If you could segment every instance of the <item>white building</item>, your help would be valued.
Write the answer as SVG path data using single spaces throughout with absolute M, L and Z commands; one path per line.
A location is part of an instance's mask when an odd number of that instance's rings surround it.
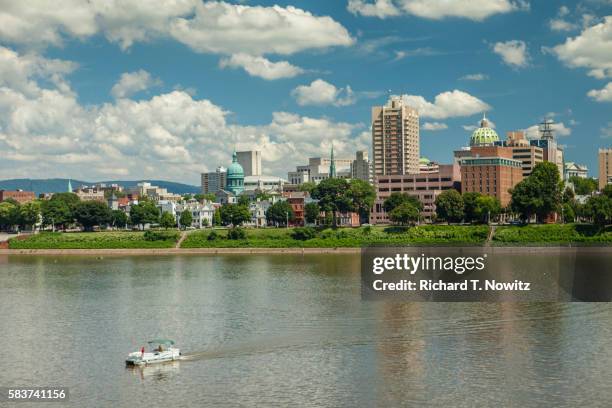
M 245 192 L 258 190 L 262 192 L 269 191 L 282 191 L 283 185 L 287 183 L 287 180 L 281 178 L 276 176 L 266 176 L 260 175 L 258 176 L 245 176 L 244 181 L 244 190 Z
M 367 182 L 372 183 L 371 164 L 368 158 L 368 152 L 364 150 L 362 151 L 357 151 L 355 160 L 352 161 L 350 171 L 351 169 L 351 178 L 355 179 L 359 179 Z
M 136 194 L 140 197 L 147 197 L 159 202 L 160 201 L 174 201 L 176 202 L 182 200 L 182 196 L 181 195 L 168 192 L 166 188 L 162 188 L 155 186 L 148 182 L 140 182 L 134 187 L 128 189 L 127 192 L 130 194 Z
M 272 202 L 267 200 L 257 201 L 249 203 L 249 210 L 251 214 L 251 221 L 249 225 L 257 227 L 264 227 L 267 225 L 266 212 L 272 204 Z
M 158 205 L 162 213 L 167 212 L 173 215 L 176 221 L 176 224 L 178 228 L 180 218 L 183 212 L 187 211 L 191 212 L 192 218 L 192 222 L 191 227 L 196 228 L 203 228 L 207 226 L 212 226 L 215 211 L 218 207 L 214 203 L 208 202 L 200 203 L 196 201 L 191 201 L 184 203 L 179 203 L 165 200 L 159 202 Z
M 322 180 L 329 178 L 329 172 L 331 164 L 331 158 L 316 157 L 318 158 L 309 158 L 309 163 L 306 165 L 296 166 L 296 171 L 288 172 L 288 179 L 290 184 L 298 185 L 307 182 L 313 182 L 318 183 Z M 351 178 L 351 168 L 353 164 L 353 159 L 340 159 L 334 158 L 334 162 L 336 169 L 336 178 Z
M 567 180 L 571 177 L 575 177 L 586 178 L 588 177 L 588 169 L 586 165 L 582 165 L 571 162 L 565 162 L 564 165 L 564 171 L 565 175 L 564 179 Z

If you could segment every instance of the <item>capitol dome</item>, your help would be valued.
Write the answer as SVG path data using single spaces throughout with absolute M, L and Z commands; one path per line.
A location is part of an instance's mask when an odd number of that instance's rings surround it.
M 228 167 L 226 175 L 226 189 L 236 195 L 238 195 L 244 191 L 244 171 L 242 166 L 238 162 L 237 158 L 237 154 L 234 150 L 232 164 Z
M 496 131 L 489 126 L 489 122 L 483 114 L 483 118 L 480 123 L 480 127 L 474 131 L 470 138 L 470 146 L 490 146 L 500 141 L 500 139 Z

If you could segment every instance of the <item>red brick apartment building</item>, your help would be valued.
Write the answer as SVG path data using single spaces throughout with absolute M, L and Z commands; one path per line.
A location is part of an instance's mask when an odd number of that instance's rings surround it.
M 13 199 L 21 204 L 29 202 L 35 200 L 35 193 L 30 191 L 17 190 L 13 191 L 5 190 L 0 190 L 0 203 L 8 199 Z

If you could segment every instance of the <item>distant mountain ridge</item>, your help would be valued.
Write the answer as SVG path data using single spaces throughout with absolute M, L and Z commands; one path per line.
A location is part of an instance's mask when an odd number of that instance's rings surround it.
M 16 190 L 20 189 L 28 191 L 34 191 L 36 195 L 44 193 L 66 192 L 68 185 L 68 179 L 55 178 L 53 179 L 31 179 L 16 179 L 0 180 L 0 190 Z M 177 194 L 194 194 L 202 192 L 200 187 L 180 183 L 161 180 L 120 180 L 102 181 L 94 182 L 71 179 L 72 188 L 76 188 L 82 185 L 92 185 L 100 183 L 121 185 L 125 188 L 130 188 L 141 182 L 149 182 L 153 185 L 166 189 L 170 192 Z

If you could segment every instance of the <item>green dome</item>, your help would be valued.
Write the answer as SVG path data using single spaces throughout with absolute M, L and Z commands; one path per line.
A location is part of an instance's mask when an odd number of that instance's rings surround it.
M 244 172 L 243 168 L 237 161 L 237 155 L 235 151 L 233 154 L 233 160 L 232 164 L 228 167 L 227 172 L 227 178 L 243 178 L 244 176 Z
M 428 158 L 424 157 L 421 157 L 419 160 L 419 164 L 427 165 L 431 163 L 431 162 Z
M 483 146 L 492 145 L 496 142 L 501 141 L 496 131 L 489 127 L 489 121 L 484 116 L 480 123 L 480 128 L 476 129 L 471 136 L 470 141 L 470 146 Z

